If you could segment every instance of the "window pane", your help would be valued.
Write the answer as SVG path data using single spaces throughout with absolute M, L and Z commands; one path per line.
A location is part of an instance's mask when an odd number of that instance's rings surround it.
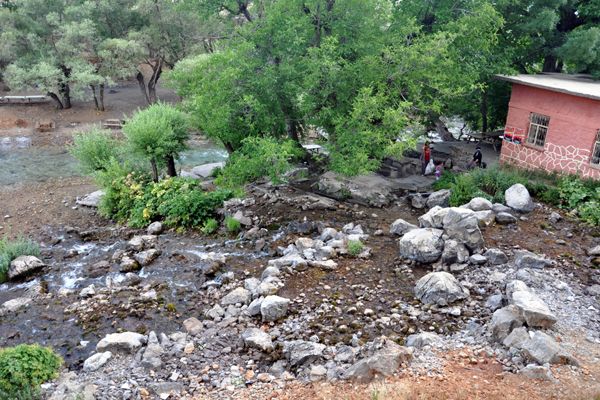
M 591 163 L 594 164 L 600 164 L 600 141 L 599 141 L 597 142 L 596 142 L 592 156 Z

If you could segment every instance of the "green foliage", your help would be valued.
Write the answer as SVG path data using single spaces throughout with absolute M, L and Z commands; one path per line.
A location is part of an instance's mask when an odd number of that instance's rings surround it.
M 62 358 L 55 353 L 50 348 L 42 347 L 36 344 L 32 345 L 21 344 L 15 347 L 0 349 L 0 396 L 4 399 L 21 399 L 26 394 L 32 394 L 38 391 L 41 384 L 57 377 L 60 368 L 62 364 Z
M 591 192 L 586 188 L 581 180 L 573 176 L 569 176 L 560 180 L 558 188 L 562 204 L 569 209 L 576 209 L 578 205 L 582 203 L 591 196 Z
M 242 147 L 231 155 L 221 173 L 215 181 L 217 185 L 228 187 L 239 187 L 246 183 L 254 181 L 263 177 L 269 177 L 273 183 L 277 183 L 282 182 L 284 173 L 291 169 L 290 161 L 300 156 L 301 152 L 297 144 L 290 140 L 278 141 L 270 137 L 258 138 L 260 137 L 250 137 L 243 140 Z
M 582 180 L 575 176 L 568 176 L 560 179 L 558 189 L 560 200 L 560 206 L 570 210 L 576 210 L 580 219 L 585 222 L 593 226 L 600 226 L 600 183 L 590 180 L 586 181 Z
M 362 242 L 358 240 L 352 240 L 348 242 L 348 252 L 351 256 L 356 257 L 364 250 L 364 246 Z
M 201 230 L 205 235 L 210 235 L 214 233 L 218 230 L 219 226 L 219 222 L 215 219 L 214 218 L 210 218 L 205 221 L 203 226 Z
M 228 232 L 233 233 L 234 233 L 238 232 L 241 228 L 241 223 L 236 219 L 230 216 L 227 216 L 224 221 L 225 226 Z
M 110 132 L 105 130 L 94 129 L 88 132 L 84 132 L 74 135 L 74 140 L 73 145 L 69 148 L 69 152 L 80 162 L 85 172 L 92 173 L 105 170 L 112 159 L 118 159 L 120 143 L 114 138 Z
M 0 283 L 7 281 L 7 274 L 11 261 L 20 256 L 29 255 L 39 257 L 40 253 L 39 245 L 31 240 L 20 237 L 14 240 L 10 240 L 6 238 L 0 238 Z

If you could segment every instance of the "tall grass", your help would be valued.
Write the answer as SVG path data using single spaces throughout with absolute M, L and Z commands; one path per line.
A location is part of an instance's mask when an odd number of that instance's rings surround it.
M 22 237 L 11 241 L 6 238 L 0 238 L 0 283 L 6 282 L 8 271 L 11 261 L 20 256 L 25 255 L 30 255 L 39 257 L 40 253 L 39 245 L 31 240 Z

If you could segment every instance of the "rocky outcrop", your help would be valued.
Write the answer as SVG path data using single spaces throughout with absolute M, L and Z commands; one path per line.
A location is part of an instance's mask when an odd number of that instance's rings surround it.
M 423 263 L 429 263 L 437 261 L 440 257 L 444 248 L 444 242 L 442 239 L 443 231 L 438 229 L 424 228 L 410 230 L 400 239 L 399 243 L 400 255 L 404 258 Z
M 469 294 L 467 290 L 461 286 L 454 276 L 446 272 L 433 272 L 424 276 L 417 281 L 415 288 L 415 294 L 418 299 L 425 304 L 436 304 L 441 306 L 445 306 L 454 302 L 467 298 Z

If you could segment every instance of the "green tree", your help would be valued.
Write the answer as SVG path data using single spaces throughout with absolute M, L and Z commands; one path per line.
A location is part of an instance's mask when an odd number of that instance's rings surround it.
M 158 182 L 159 175 L 158 166 L 166 165 L 168 175 L 172 177 L 177 175 L 175 161 L 181 151 L 187 148 L 186 142 L 189 137 L 187 116 L 172 106 L 158 102 L 136 113 L 124 125 L 123 132 L 133 153 L 141 156 L 150 161 L 154 181 Z

